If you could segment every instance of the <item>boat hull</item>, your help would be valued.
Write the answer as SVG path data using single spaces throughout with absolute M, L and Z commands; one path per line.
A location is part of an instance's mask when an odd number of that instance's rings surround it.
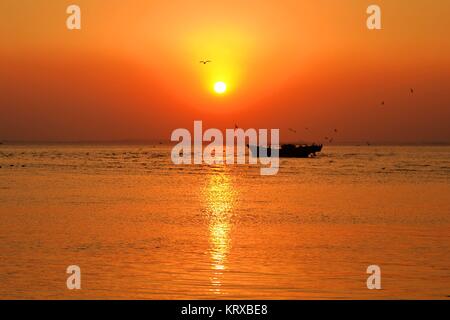
M 294 145 L 282 145 L 278 150 L 278 156 L 281 158 L 307 158 L 316 156 L 316 153 L 322 151 L 322 145 L 311 144 L 313 145 L 302 145 L 298 146 Z M 272 148 L 268 147 L 254 146 L 247 145 L 253 157 L 272 157 Z

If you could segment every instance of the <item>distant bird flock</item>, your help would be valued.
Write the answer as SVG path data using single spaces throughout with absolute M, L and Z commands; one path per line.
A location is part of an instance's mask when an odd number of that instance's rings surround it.
M 324 139 L 330 143 L 334 142 L 334 138 L 332 137 L 325 136 Z M 212 62 L 211 60 L 206 60 L 200 60 L 200 63 L 204 65 L 205 65 Z M 296 134 L 297 132 L 298 131 L 292 128 L 288 128 L 289 131 Z M 381 106 L 385 106 L 386 104 L 387 103 L 383 100 L 380 104 Z M 410 88 L 410 93 L 413 94 L 414 94 L 414 88 Z M 332 131 L 334 131 L 334 133 L 338 133 L 338 129 L 336 128 Z M 365 143 L 369 146 L 371 145 L 369 141 Z M 239 128 L 235 123 L 235 130 Z M 304 129 L 309 131 L 309 128 L 307 127 Z

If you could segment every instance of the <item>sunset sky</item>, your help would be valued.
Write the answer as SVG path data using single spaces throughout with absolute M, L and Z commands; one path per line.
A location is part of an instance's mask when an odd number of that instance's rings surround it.
M 80 0 L 76 1 L 1 0 L 0 8 L 0 140 L 52 141 L 109 140 L 137 139 L 142 140 L 169 140 L 171 132 L 177 128 L 192 128 L 194 120 L 203 120 L 204 127 L 231 128 L 236 124 L 243 128 L 280 128 L 282 141 L 302 140 L 319 142 L 337 128 L 336 141 L 413 142 L 450 142 L 450 0 L 401 0 L 381 1 L 348 0 L 284 1 L 277 0 L 225 1 Z M 382 8 L 382 31 L 371 31 L 366 28 L 366 7 L 375 3 Z M 81 7 L 81 30 L 69 31 L 66 27 L 66 7 L 74 3 Z M 221 95 L 214 93 L 213 86 L 218 80 L 227 83 L 227 91 Z M 203 59 L 211 59 L 211 63 L 204 65 L 198 62 Z M 296 128 L 297 134 L 290 132 L 288 128 Z

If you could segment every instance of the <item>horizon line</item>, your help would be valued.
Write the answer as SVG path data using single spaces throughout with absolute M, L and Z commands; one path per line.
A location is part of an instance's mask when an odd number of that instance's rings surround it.
M 173 144 L 177 142 L 164 139 L 100 139 L 98 140 L 94 139 L 78 140 L 74 139 L 62 140 L 21 140 L 0 140 L 0 145 L 15 144 L 154 144 Z M 337 141 L 334 143 L 314 142 L 329 146 L 360 145 L 370 146 L 366 144 L 369 142 L 371 146 L 377 145 L 396 146 L 394 145 L 403 146 L 413 145 L 420 146 L 420 145 L 427 146 L 446 146 L 450 145 L 450 141 L 420 141 L 416 142 L 406 141 L 381 141 L 359 140 L 349 140 L 345 141 Z M 301 141 L 294 141 L 284 141 L 279 143 L 288 144 L 306 144 L 313 143 L 313 141 L 309 142 Z M 208 144 L 208 142 L 204 142 L 204 144 Z

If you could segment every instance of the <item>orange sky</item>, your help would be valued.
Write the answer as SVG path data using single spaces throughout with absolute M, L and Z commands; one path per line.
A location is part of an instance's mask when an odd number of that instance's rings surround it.
M 0 140 L 97 140 L 142 139 L 168 140 L 173 129 L 183 127 L 192 128 L 193 120 L 204 120 L 204 127 L 233 128 L 235 123 L 244 128 L 280 128 L 282 140 L 313 140 L 319 142 L 337 127 L 336 141 L 421 142 L 450 142 L 450 2 L 446 0 L 426 1 L 421 0 L 371 1 L 356 0 L 276 1 L 162 1 L 140 0 L 118 1 L 82 0 L 77 1 L 3 0 L 0 5 Z M 65 28 L 66 6 L 77 3 L 82 9 L 82 31 L 70 31 Z M 366 7 L 374 2 L 382 7 L 382 31 L 369 31 L 366 27 Z M 225 81 L 228 87 L 226 95 L 218 96 L 211 91 L 215 81 Z M 198 61 L 205 58 L 213 60 L 212 64 L 202 65 Z M 287 131 L 288 127 L 297 129 L 297 134 Z M 414 96 L 408 91 L 412 86 L 415 90 Z

